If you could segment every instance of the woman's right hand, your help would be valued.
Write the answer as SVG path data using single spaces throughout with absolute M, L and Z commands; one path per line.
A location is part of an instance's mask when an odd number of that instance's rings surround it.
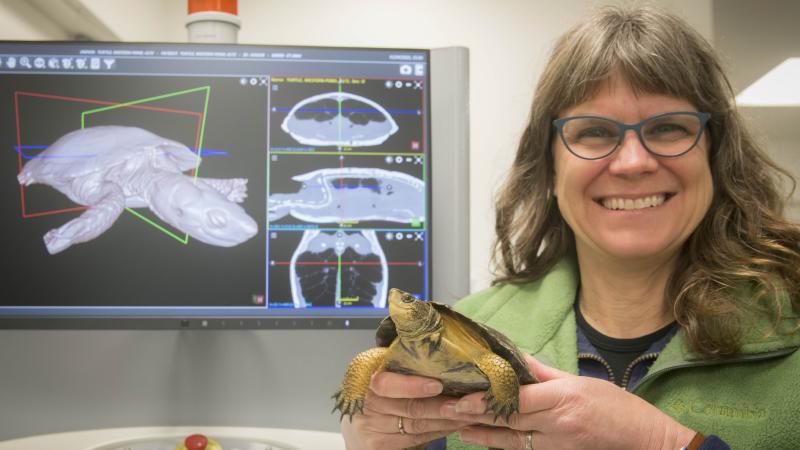
M 383 450 L 402 449 L 426 443 L 448 435 L 472 423 L 445 419 L 441 413 L 442 408 L 446 403 L 452 408 L 456 399 L 439 395 L 442 390 L 442 384 L 437 380 L 425 377 L 404 375 L 388 372 L 378 372 L 371 377 L 369 389 L 365 398 L 363 413 L 357 411 L 351 419 L 347 415 L 342 419 L 341 430 L 348 450 L 360 450 L 379 449 Z

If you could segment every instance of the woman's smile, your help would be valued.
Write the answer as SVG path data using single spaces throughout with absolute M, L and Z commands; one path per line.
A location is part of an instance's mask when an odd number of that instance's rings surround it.
M 636 211 L 646 209 L 656 208 L 664 204 L 673 194 L 662 192 L 661 193 L 640 195 L 630 194 L 632 195 L 612 195 L 595 198 L 594 201 L 605 209 L 617 211 Z

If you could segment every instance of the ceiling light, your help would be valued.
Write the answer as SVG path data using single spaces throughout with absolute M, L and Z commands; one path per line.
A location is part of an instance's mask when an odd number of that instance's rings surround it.
M 739 106 L 800 106 L 800 57 L 793 57 L 787 59 L 772 69 L 736 96 L 736 101 Z

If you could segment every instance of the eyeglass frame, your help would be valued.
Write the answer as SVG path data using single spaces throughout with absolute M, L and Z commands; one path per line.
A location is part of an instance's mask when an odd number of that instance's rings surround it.
M 678 111 L 655 115 L 647 118 L 635 124 L 627 124 L 607 117 L 599 116 L 586 115 L 565 117 L 556 119 L 552 122 L 561 138 L 562 142 L 568 151 L 575 156 L 581 159 L 588 160 L 598 160 L 608 157 L 618 149 L 622 143 L 628 130 L 634 130 L 642 146 L 650 153 L 659 157 L 672 158 L 681 156 L 687 153 L 697 146 L 700 140 L 707 124 L 712 114 L 706 112 Z M 700 130 L 691 146 L 686 150 L 680 153 L 672 155 L 666 155 L 658 153 L 648 147 L 642 134 L 642 128 L 644 124 L 659 118 L 672 115 L 692 115 L 697 117 L 700 122 Z M 607 154 L 598 157 L 590 158 L 579 155 L 571 149 L 564 135 L 564 125 L 568 122 L 575 119 L 599 119 L 616 124 L 620 132 L 618 141 L 615 145 Z

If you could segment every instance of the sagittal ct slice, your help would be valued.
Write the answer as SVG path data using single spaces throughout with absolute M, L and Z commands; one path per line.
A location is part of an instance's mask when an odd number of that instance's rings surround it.
M 302 183 L 299 191 L 295 193 L 276 193 L 269 196 L 268 203 L 268 219 L 272 222 L 280 219 L 288 214 L 302 221 L 314 223 L 332 223 L 336 222 L 378 220 L 402 223 L 410 223 L 421 220 L 424 216 L 424 181 L 404 173 L 374 168 L 345 167 L 347 168 L 325 168 L 292 177 L 294 181 Z
M 296 308 L 324 306 L 340 307 L 347 306 L 364 306 L 382 308 L 386 306 L 388 271 L 387 260 L 374 231 L 370 230 L 356 231 L 334 231 L 306 230 L 292 257 L 290 275 L 293 303 Z
M 343 92 L 331 92 L 306 98 L 294 106 L 283 121 L 281 128 L 301 144 L 316 146 L 342 146 L 357 147 L 378 145 L 382 143 L 398 130 L 398 126 L 387 110 L 374 101 L 355 94 Z

